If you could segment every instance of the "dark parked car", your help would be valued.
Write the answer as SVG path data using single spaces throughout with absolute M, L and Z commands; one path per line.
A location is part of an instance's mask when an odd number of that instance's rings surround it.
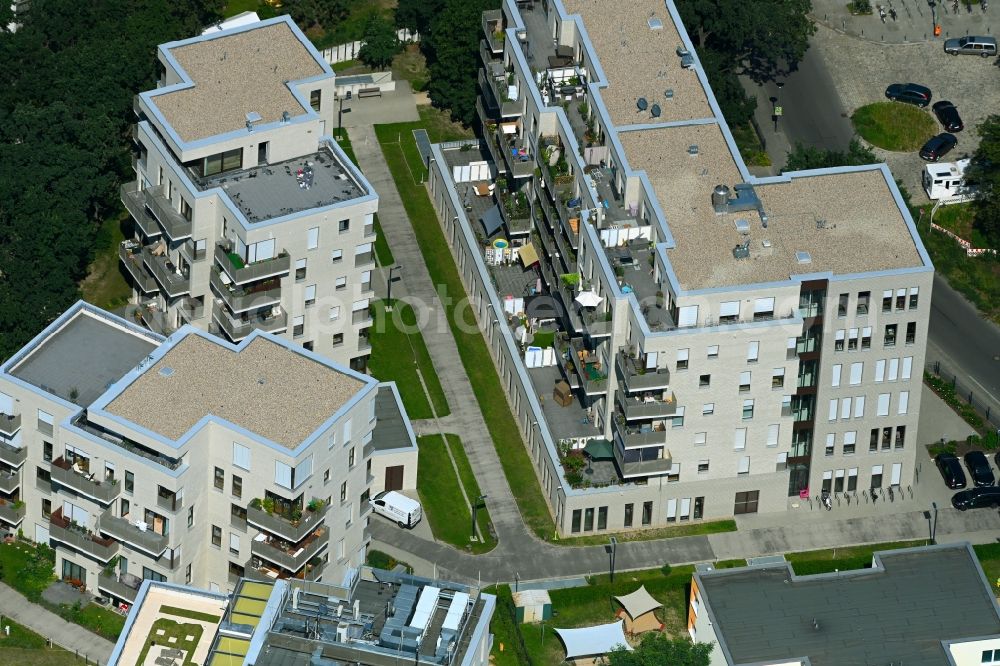
M 935 457 L 935 462 L 947 486 L 952 489 L 960 489 L 965 488 L 967 484 L 966 477 L 960 463 L 959 459 L 954 455 L 947 453 L 941 453 Z
M 982 487 L 961 491 L 952 496 L 952 505 L 957 509 L 963 511 L 970 508 L 995 507 L 1000 506 L 1000 488 L 994 487 Z
M 935 103 L 932 107 L 934 113 L 943 127 L 949 132 L 956 132 L 964 130 L 964 125 L 956 107 L 952 102 L 944 100 Z
M 932 96 L 931 91 L 927 87 L 911 83 L 902 84 L 898 83 L 889 85 L 885 92 L 885 96 L 892 101 L 898 101 L 910 103 L 922 107 L 926 107 L 931 101 Z
M 919 151 L 919 156 L 926 161 L 935 162 L 952 150 L 958 143 L 957 137 L 949 133 L 942 133 L 929 139 Z
M 972 480 L 975 487 L 985 487 L 994 486 L 995 482 L 995 478 L 991 467 L 987 458 L 983 452 L 979 451 L 972 451 L 965 454 L 964 459 Z

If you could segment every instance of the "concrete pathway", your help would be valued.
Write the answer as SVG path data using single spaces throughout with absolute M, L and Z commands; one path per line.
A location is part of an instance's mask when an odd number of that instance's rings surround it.
M 103 665 L 107 663 L 114 648 L 114 644 L 77 625 L 70 623 L 39 605 L 29 602 L 24 596 L 5 584 L 0 583 L 0 614 L 40 635 L 49 639 L 56 645 Z

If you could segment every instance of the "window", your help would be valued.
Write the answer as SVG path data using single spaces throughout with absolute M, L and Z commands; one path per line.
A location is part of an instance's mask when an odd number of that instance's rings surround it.
M 747 363 L 755 363 L 758 361 L 759 351 L 759 341 L 752 341 L 748 344 L 747 355 Z
M 834 351 L 844 351 L 846 329 L 840 329 L 835 332 L 835 342 Z
M 238 556 L 240 549 L 240 538 L 238 534 L 230 533 L 230 539 L 229 550 L 232 555 Z
M 715 403 L 704 403 L 702 411 L 703 415 L 712 415 L 714 412 Z
M 771 319 L 773 316 L 774 304 L 775 300 L 772 296 L 767 298 L 759 298 L 755 299 L 754 308 L 754 321 Z
M 305 279 L 307 272 L 307 259 L 303 258 L 304 259 L 297 259 L 295 266 L 295 281 L 298 282 L 302 281 Z
M 194 521 L 194 507 L 189 505 L 187 515 L 187 527 L 189 528 L 193 527 Z
M 347 283 L 347 276 L 341 276 L 336 278 L 335 283 L 335 289 L 337 291 L 346 289 Z
M 843 443 L 843 453 L 847 455 L 855 454 L 857 433 L 856 431 L 844 432 Z
M 739 515 L 749 513 L 756 513 L 758 509 L 759 491 L 753 491 L 737 492 L 735 496 L 734 514 Z
M 338 222 L 338 229 L 339 233 L 346 233 L 350 227 L 350 223 L 349 219 L 345 219 Z
M 242 498 L 242 477 L 233 474 L 231 487 L 232 489 L 232 495 L 236 498 Z
M 891 394 L 889 393 L 878 394 L 877 409 L 876 416 L 887 416 L 889 412 L 889 406 Z
M 884 333 L 884 346 L 889 347 L 895 346 L 897 329 L 897 324 L 890 324 L 885 326 Z
M 878 451 L 879 432 L 879 428 L 873 428 L 870 432 L 870 436 L 869 453 Z
M 709 460 L 699 460 L 697 464 L 697 472 L 700 474 L 709 472 L 709 468 L 710 462 Z
M 195 171 L 201 170 L 201 176 L 209 176 L 228 171 L 241 168 L 242 164 L 242 148 L 238 148 L 202 158 L 200 165 L 196 163 L 193 167 Z
M 341 485 L 340 490 L 340 502 L 343 503 L 346 501 L 348 492 L 347 483 L 345 480 Z
M 719 352 L 719 345 L 712 345 L 707 348 L 707 359 L 713 359 L 718 358 Z
M 830 457 L 834 455 L 835 449 L 835 433 L 829 433 L 826 437 L 825 448 L 824 450 L 825 456 Z
M 829 402 L 828 421 L 834 421 L 837 419 L 839 403 L 839 399 L 831 399 Z
M 332 346 L 336 347 L 342 345 L 344 341 L 344 333 L 336 333 L 332 335 Z
M 864 416 L 865 402 L 865 396 L 863 395 L 855 398 L 854 418 L 861 418 Z
M 905 344 L 912 344 L 915 342 L 916 332 L 916 322 L 908 322 L 906 326 L 906 331 Z
M 902 310 L 905 308 L 906 294 L 906 288 L 901 288 L 896 290 L 896 301 L 895 310 Z
M 840 387 L 841 378 L 842 364 L 836 364 L 832 366 L 832 387 Z
M 905 442 L 905 436 L 906 426 L 898 426 L 896 429 L 895 446 L 894 444 L 895 449 L 903 449 Z
M 784 385 L 785 368 L 775 368 L 772 372 L 772 389 L 782 388 Z
M 45 518 L 51 517 L 52 508 L 51 510 L 51 500 L 47 499 L 42 499 L 41 501 L 42 513 Z
M 314 284 L 305 286 L 304 295 L 304 303 L 305 307 L 310 307 L 315 305 L 316 299 L 316 284 Z
M 856 351 L 858 348 L 858 344 L 859 328 L 852 328 L 848 330 L 848 351 Z
M 870 488 L 882 488 L 882 475 L 883 469 L 882 465 L 874 465 L 872 469 Z
M 634 505 L 631 503 L 626 503 L 624 509 L 624 527 L 631 527 L 633 524 L 633 515 Z
M 593 531 L 594 519 L 594 508 L 590 507 L 585 509 L 584 518 L 584 525 L 583 529 L 588 532 Z
M 855 492 L 857 487 L 858 468 L 850 468 L 848 471 L 847 492 Z
M 355 465 L 356 461 L 356 453 L 357 447 L 352 447 L 349 451 L 348 460 L 348 465 L 350 469 Z
M 321 106 L 322 94 L 322 90 L 318 89 L 310 91 L 310 102 L 311 108 L 315 111 L 320 111 Z
M 577 509 L 572 512 L 571 533 L 579 533 L 581 530 L 582 509 Z
M 668 499 L 666 507 L 666 522 L 676 522 L 677 518 L 677 499 Z
M 890 312 L 892 307 L 892 290 L 886 290 L 883 292 L 882 307 L 882 312 Z
M 222 528 L 216 525 L 211 525 L 211 539 L 212 545 L 221 548 L 222 534 Z
M 336 249 L 331 252 L 331 262 L 336 263 L 341 262 L 343 258 L 343 253 L 342 249 Z
M 711 374 L 704 374 L 699 376 L 699 387 L 710 387 Z
M 738 321 L 740 308 L 740 301 L 729 301 L 720 303 L 719 323 L 734 323 Z
M 748 420 L 753 418 L 754 408 L 754 399 L 744 399 L 742 407 L 742 420 Z
M 837 313 L 837 317 L 846 317 L 849 301 L 849 294 L 844 293 L 839 295 L 839 299 Z
M 319 243 L 319 227 L 313 227 L 308 230 L 307 235 L 307 249 L 312 250 L 317 248 Z
M 871 348 L 871 343 L 872 327 L 865 327 L 862 329 L 861 346 L 861 350 L 867 350 Z
M 887 381 L 896 381 L 898 376 L 899 364 L 899 360 L 895 358 L 889 360 Z
M 688 370 L 689 353 L 689 349 L 678 349 L 676 359 L 676 370 Z
M 224 489 L 225 483 L 225 474 L 223 469 L 215 466 L 214 471 L 214 487 L 220 490 Z
M 864 363 L 862 362 L 851 363 L 849 384 L 852 386 L 860 385 L 862 382 L 863 369 Z
M 698 321 L 698 313 L 699 309 L 697 305 L 692 306 L 683 306 L 678 309 L 677 316 L 677 325 L 679 328 L 692 327 L 696 326 Z
M 323 478 L 323 484 L 326 485 L 329 483 L 330 477 L 330 469 L 328 469 L 324 471 Z
M 304 336 L 304 315 L 301 315 L 293 317 L 293 337 L 296 338 Z
M 607 529 L 608 506 L 603 506 L 598 508 L 597 529 L 599 530 L 603 530 Z
M 907 414 L 908 408 L 908 401 L 909 391 L 903 391 L 899 393 L 899 398 L 897 412 L 898 415 L 903 415 Z
M 981 664 L 991 664 L 1000 663 L 1000 650 L 983 650 L 981 656 Z
M 244 470 L 250 471 L 251 467 L 251 455 L 250 448 L 235 442 L 233 444 L 232 464 Z
M 671 420 L 671 428 L 678 428 L 683 427 L 684 423 L 685 406 L 681 406 L 676 408 Z
M 866 315 L 868 312 L 870 298 L 870 294 L 869 290 L 864 292 L 859 292 L 856 309 L 856 313 L 859 315 Z
M 886 363 L 885 359 L 880 359 L 876 361 L 875 370 L 875 375 L 874 382 L 879 383 L 883 382 L 885 377 L 885 369 Z
M 702 446 L 706 445 L 707 441 L 707 432 L 699 432 L 695 433 L 694 440 L 694 446 Z
M 652 520 L 653 501 L 647 501 L 643 503 L 641 522 L 643 526 L 647 526 L 651 524 Z
M 341 310 L 341 306 L 332 306 L 329 310 L 329 321 L 336 321 L 340 316 Z
M 771 447 L 775 447 L 778 445 L 780 429 L 780 424 L 770 424 L 768 427 L 766 446 Z
M 881 450 L 889 450 L 891 445 L 892 431 L 892 427 L 885 427 L 881 429 Z
M 846 419 L 850 418 L 852 402 L 852 398 L 848 397 L 841 400 L 841 419 Z
M 746 447 L 746 442 L 747 428 L 739 428 L 735 430 L 734 439 L 734 450 L 744 450 Z
M 918 305 L 918 287 L 913 287 L 909 289 L 909 310 L 917 309 Z
M 695 520 L 703 518 L 704 508 L 704 496 L 699 497 L 695 497 L 694 500 L 693 516 L 692 516 Z
M 751 371 L 743 371 L 740 373 L 739 384 L 739 393 L 750 392 L 751 376 Z

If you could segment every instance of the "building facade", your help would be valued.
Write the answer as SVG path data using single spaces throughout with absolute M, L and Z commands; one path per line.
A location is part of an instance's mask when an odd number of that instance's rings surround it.
M 290 18 L 282 17 L 209 32 L 198 37 L 160 45 L 158 88 L 136 95 L 133 162 L 137 180 L 122 186 L 122 199 L 132 218 L 134 235 L 122 244 L 119 257 L 132 279 L 135 318 L 155 331 L 167 334 L 188 323 L 238 343 L 256 329 L 273 332 L 346 365 L 364 370 L 370 347 L 368 340 L 377 194 L 331 136 L 337 107 L 334 73 Z
M 639 529 L 762 511 L 784 511 L 806 498 L 900 492 L 914 482 L 917 425 L 933 269 L 889 169 L 883 165 L 810 171 L 759 179 L 748 172 L 673 3 L 654 0 L 626 4 L 565 0 L 526 4 L 507 0 L 501 10 L 484 13 L 478 112 L 482 131 L 478 151 L 433 145 L 427 155 L 432 197 L 490 346 L 559 530 L 565 534 Z M 585 452 L 585 469 L 570 461 Z M 546 344 L 531 348 L 535 333 Z
M 395 387 L 333 363 L 285 339 L 257 330 L 237 345 L 186 325 L 167 338 L 81 302 L 65 313 L 0 368 L 0 412 L 4 413 L 0 457 L 4 480 L 0 520 L 37 542 L 54 546 L 57 575 L 102 595 L 130 604 L 143 578 L 227 590 L 242 577 L 270 580 L 289 578 L 340 583 L 353 577 L 366 558 L 369 488 L 386 469 L 402 467 L 390 482 L 401 488 L 415 476 L 416 442 Z M 383 418 L 389 429 L 379 429 L 378 418 Z

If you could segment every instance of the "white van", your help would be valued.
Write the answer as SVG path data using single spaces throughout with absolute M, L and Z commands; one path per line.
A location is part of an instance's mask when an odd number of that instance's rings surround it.
M 418 502 L 396 491 L 383 491 L 370 500 L 370 504 L 376 513 L 384 516 L 396 522 L 400 527 L 411 528 L 417 524 L 422 518 L 422 508 Z

